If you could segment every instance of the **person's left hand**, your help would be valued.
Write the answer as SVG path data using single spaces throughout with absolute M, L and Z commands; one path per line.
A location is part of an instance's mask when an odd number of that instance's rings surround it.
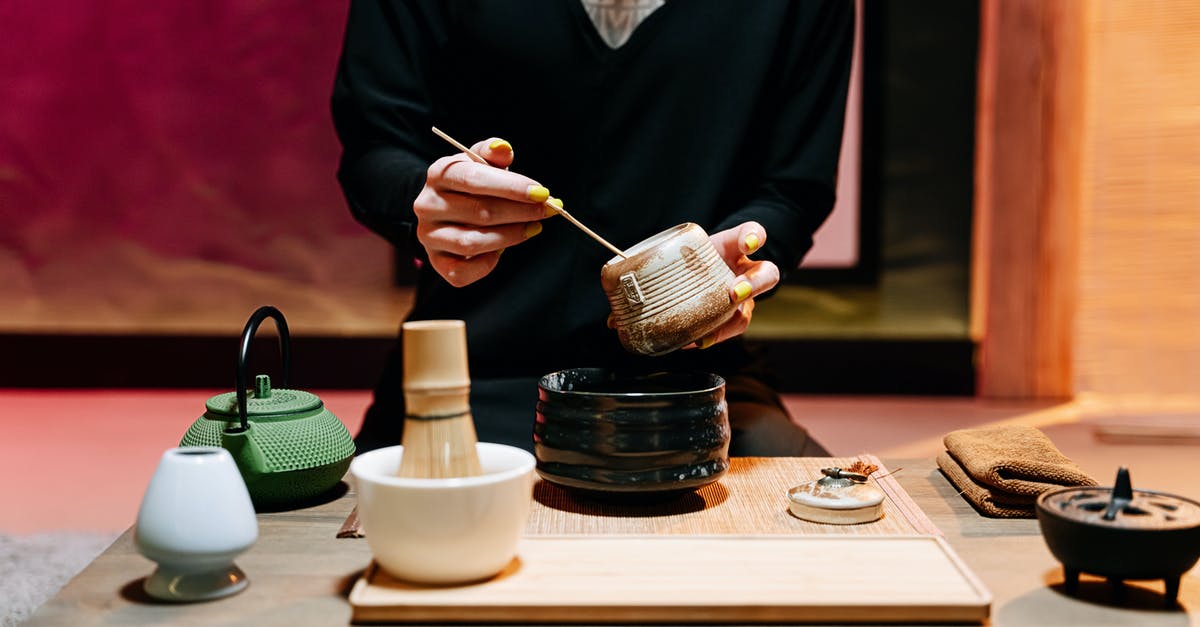
M 755 304 L 754 297 L 772 289 L 779 283 L 780 275 L 778 267 L 770 261 L 749 259 L 748 255 L 760 249 L 766 241 L 766 231 L 759 223 L 751 221 L 732 228 L 710 235 L 710 241 L 718 253 L 736 275 L 730 286 L 729 293 L 732 302 L 738 303 L 738 307 L 729 321 L 702 339 L 686 347 L 704 349 L 718 343 L 742 334 L 749 327 Z

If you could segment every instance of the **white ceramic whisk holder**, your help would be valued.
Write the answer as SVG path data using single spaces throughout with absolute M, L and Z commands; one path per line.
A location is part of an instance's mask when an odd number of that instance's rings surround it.
M 234 558 L 251 547 L 258 538 L 257 521 L 247 488 L 229 451 L 218 447 L 178 447 L 165 451 L 147 488 L 137 516 L 134 540 L 139 553 L 158 564 L 158 568 L 145 580 L 144 589 L 151 597 L 173 601 L 199 601 L 220 598 L 237 593 L 249 585 L 246 575 L 234 562 Z

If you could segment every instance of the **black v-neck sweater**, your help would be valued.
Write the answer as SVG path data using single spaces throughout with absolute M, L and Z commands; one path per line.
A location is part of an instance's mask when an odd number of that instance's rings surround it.
M 338 176 L 355 218 L 391 241 L 415 249 L 413 204 L 431 161 L 454 151 L 429 131 L 435 125 L 468 144 L 497 135 L 515 147 L 513 170 L 534 178 L 564 200 L 570 212 L 618 247 L 627 247 L 670 226 L 691 221 L 713 232 L 756 219 L 768 232 L 767 246 L 754 256 L 772 260 L 786 272 L 810 249 L 812 235 L 832 208 L 852 41 L 852 0 L 673 0 L 650 15 L 618 50 L 606 47 L 578 0 L 391 0 L 353 1 L 332 101 L 335 124 L 344 149 Z M 609 309 L 598 275 L 611 254 L 561 218 L 550 218 L 541 234 L 506 251 L 494 272 L 462 289 L 450 286 L 427 265 L 421 273 L 412 319 L 452 318 L 466 320 L 472 378 L 536 376 L 567 367 L 604 366 L 694 368 L 725 373 L 744 362 L 738 341 L 701 351 L 679 351 L 663 358 L 636 358 L 626 354 L 605 322 Z M 385 377 L 380 388 L 400 384 Z

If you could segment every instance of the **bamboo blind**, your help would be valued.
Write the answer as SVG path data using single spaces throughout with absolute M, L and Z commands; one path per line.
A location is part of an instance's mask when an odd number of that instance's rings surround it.
M 1069 397 L 1081 392 L 1102 399 L 1140 399 L 1140 407 L 1200 406 L 1200 79 L 1200 4 L 1190 0 L 1151 0 L 1123 2 L 985 0 L 982 14 L 977 127 L 975 254 L 972 301 L 972 335 L 979 343 L 979 393 L 985 397 Z
M 1097 2 L 1088 4 L 1086 36 L 1088 49 L 1086 146 L 1084 164 L 1086 202 L 1081 216 L 1079 304 L 1075 355 L 1077 391 L 1121 397 L 1186 397 L 1200 402 L 1200 4 L 1192 0 L 1153 0 L 1137 2 Z

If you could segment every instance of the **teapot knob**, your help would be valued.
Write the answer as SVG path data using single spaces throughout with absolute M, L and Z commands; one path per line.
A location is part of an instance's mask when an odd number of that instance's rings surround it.
M 269 375 L 263 374 L 256 375 L 255 388 L 255 397 L 259 399 L 271 398 L 271 387 Z

